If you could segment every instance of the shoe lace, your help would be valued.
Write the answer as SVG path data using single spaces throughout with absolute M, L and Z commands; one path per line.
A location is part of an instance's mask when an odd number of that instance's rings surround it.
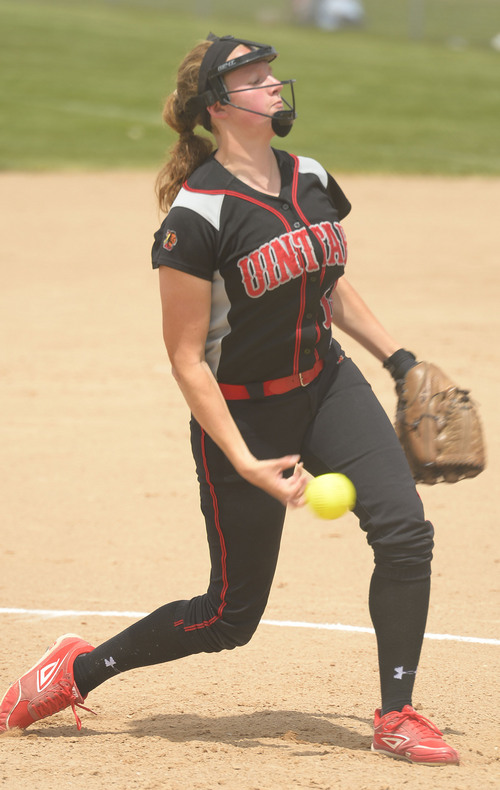
M 442 732 L 437 727 L 434 723 L 419 713 L 409 706 L 406 706 L 400 713 L 396 713 L 393 719 L 388 721 L 384 729 L 391 732 L 395 731 L 398 728 L 406 721 L 411 720 L 422 734 L 423 733 L 429 730 L 435 734 L 442 736 Z
M 75 719 L 78 731 L 82 729 L 82 723 L 75 708 L 77 707 L 97 715 L 94 711 L 78 702 L 76 702 L 73 696 L 73 687 L 70 681 L 63 679 L 48 690 L 44 699 L 33 705 L 39 719 L 50 716 L 64 709 L 69 706 L 71 706 Z

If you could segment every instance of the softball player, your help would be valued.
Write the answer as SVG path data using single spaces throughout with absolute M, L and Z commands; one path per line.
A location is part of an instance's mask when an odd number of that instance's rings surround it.
M 26 726 L 67 706 L 82 707 L 88 692 L 117 673 L 198 653 L 231 649 L 249 642 L 262 617 L 273 580 L 287 504 L 302 506 L 306 481 L 304 468 L 313 475 L 334 471 L 346 474 L 357 488 L 355 513 L 375 555 L 368 603 L 377 638 L 382 704 L 375 714 L 373 749 L 382 754 L 428 764 L 458 763 L 458 753 L 445 743 L 437 727 L 412 708 L 412 692 L 427 618 L 433 538 L 403 452 L 390 423 L 365 379 L 331 334 L 334 324 L 370 350 L 399 381 L 416 359 L 393 340 L 344 277 L 347 254 L 346 236 L 341 223 L 352 207 L 340 187 L 317 161 L 271 148 L 271 139 L 289 133 L 295 118 L 294 82 L 275 79 L 270 65 L 277 54 L 273 47 L 230 37 L 210 37 L 191 51 L 179 68 L 177 88 L 167 101 L 163 117 L 180 137 L 158 179 L 158 196 L 166 217 L 155 237 L 152 265 L 159 270 L 164 336 L 174 375 L 192 412 L 191 437 L 210 549 L 211 571 L 207 593 L 167 604 L 96 648 L 71 634 L 60 638 L 47 654 L 7 692 L 0 707 L 0 730 Z M 213 133 L 217 146 L 193 132 L 198 123 Z

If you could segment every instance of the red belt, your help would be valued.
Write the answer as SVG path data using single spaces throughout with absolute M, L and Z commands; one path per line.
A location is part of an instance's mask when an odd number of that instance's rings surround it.
M 283 394 L 299 387 L 305 387 L 315 379 L 321 371 L 324 365 L 324 360 L 318 360 L 315 364 L 312 369 L 304 372 L 256 384 L 237 385 L 218 383 L 222 393 L 227 400 L 238 400 L 255 398 Z

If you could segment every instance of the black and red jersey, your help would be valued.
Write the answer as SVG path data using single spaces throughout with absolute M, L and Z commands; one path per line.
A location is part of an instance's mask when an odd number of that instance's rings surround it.
M 350 203 L 336 182 L 317 161 L 273 149 L 281 172 L 281 191 L 277 197 L 258 192 L 235 177 L 212 156 L 197 169 L 182 187 L 155 237 L 152 255 L 154 269 L 165 265 L 212 282 L 212 308 L 206 347 L 206 359 L 218 381 L 233 384 L 260 382 L 304 372 L 325 356 L 331 340 L 331 293 L 343 273 L 347 255 L 345 234 L 339 222 L 350 212 Z

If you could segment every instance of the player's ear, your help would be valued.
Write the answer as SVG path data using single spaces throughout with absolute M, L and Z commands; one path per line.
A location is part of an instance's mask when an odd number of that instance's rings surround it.
M 207 107 L 207 110 L 213 120 L 216 121 L 227 117 L 227 113 L 226 106 L 220 103 L 221 102 L 217 102 L 213 105 Z

